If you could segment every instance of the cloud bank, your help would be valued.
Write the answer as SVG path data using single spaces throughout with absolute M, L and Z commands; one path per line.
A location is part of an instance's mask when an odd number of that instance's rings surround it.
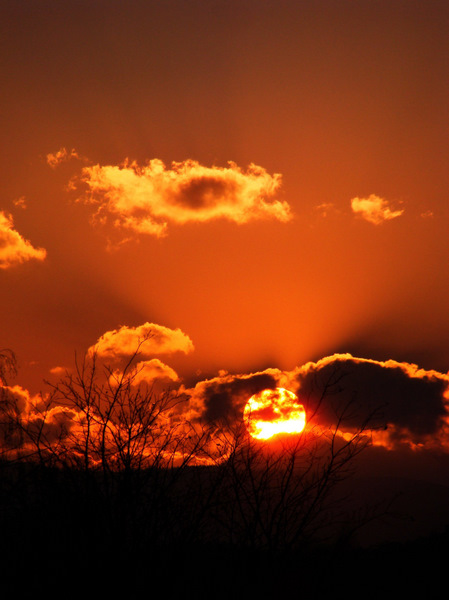
M 354 213 L 355 213 L 367 221 L 375 225 L 378 225 L 385 221 L 400 217 L 404 212 L 404 210 L 393 211 L 390 207 L 388 201 L 372 194 L 367 198 L 360 198 L 356 197 L 351 200 L 351 207 Z
M 127 161 L 119 166 L 108 165 L 104 166 L 98 165 L 83 168 L 81 178 L 88 188 L 84 200 L 97 206 L 96 218 L 102 222 L 111 218 L 114 226 L 158 237 L 166 235 L 169 222 L 179 224 L 193 222 L 202 223 L 218 219 L 227 219 L 240 225 L 256 219 L 276 219 L 286 223 L 291 217 L 290 208 L 287 202 L 278 201 L 275 197 L 281 185 L 281 174 L 270 175 L 263 167 L 251 164 L 245 172 L 233 162 L 229 162 L 227 167 L 206 167 L 193 160 L 172 163 L 169 169 L 160 159 L 153 159 L 143 166 Z
M 284 387 L 296 393 L 306 411 L 307 423 L 305 434 L 315 440 L 327 440 L 327 434 L 336 430 L 341 438 L 351 438 L 360 431 L 371 438 L 374 448 L 391 451 L 436 452 L 435 456 L 449 453 L 449 375 L 422 369 L 413 364 L 389 360 L 384 362 L 353 357 L 349 354 L 336 354 L 288 371 L 273 368 L 253 373 L 230 374 L 222 371 L 217 377 L 201 381 L 191 388 L 180 386 L 177 392 L 170 390 L 161 396 L 163 410 L 159 413 L 151 392 L 144 410 L 140 410 L 140 401 L 145 398 L 137 386 L 143 382 L 152 383 L 157 380 L 180 382 L 176 372 L 157 358 L 138 362 L 135 370 L 122 380 L 120 370 L 109 375 L 109 387 L 95 387 L 103 400 L 114 398 L 116 384 L 120 383 L 123 394 L 117 407 L 119 420 L 110 423 L 111 447 L 126 431 L 121 429 L 122 408 L 139 408 L 133 415 L 133 428 L 143 432 L 146 420 L 150 419 L 149 439 L 153 440 L 149 453 L 162 451 L 151 436 L 162 433 L 163 444 L 175 432 L 174 441 L 179 444 L 190 431 L 209 432 L 207 439 L 218 456 L 223 433 L 241 430 L 245 405 L 252 395 L 263 390 Z M 76 453 L 78 441 L 82 438 L 86 416 L 77 396 L 74 403 L 67 405 L 67 396 L 32 396 L 19 386 L 0 386 L 0 451 L 4 453 L 25 448 L 20 432 L 27 433 L 26 447 L 34 448 L 37 433 L 54 452 L 53 444 L 60 444 Z M 168 351 L 188 347 L 188 338 L 178 330 L 160 329 L 158 338 L 147 350 L 154 351 L 157 346 Z M 127 352 L 126 335 L 135 336 L 137 328 L 121 328 L 108 337 L 118 343 L 122 338 L 122 351 Z M 23 425 L 12 429 L 4 426 L 9 420 Z M 128 384 L 136 391 L 127 394 Z M 197 460 L 205 460 L 201 450 Z M 61 390 L 72 389 L 62 385 Z
M 334 427 L 339 421 L 342 431 L 350 432 L 363 427 L 373 432 L 373 442 L 391 449 L 403 445 L 414 448 L 436 447 L 449 452 L 449 375 L 422 369 L 413 364 L 389 360 L 384 362 L 353 357 L 349 354 L 336 354 L 314 362 L 310 362 L 291 371 L 270 369 L 250 374 L 227 374 L 197 383 L 195 387 L 181 390 L 189 399 L 188 419 L 218 424 L 229 423 L 242 418 L 243 409 L 250 396 L 266 388 L 284 387 L 296 393 L 304 406 L 309 419 L 324 427 Z
M 0 211 L 0 269 L 6 269 L 33 259 L 44 261 L 46 254 L 46 250 L 42 248 L 34 248 L 30 242 L 26 240 L 14 229 L 12 216 L 7 215 L 4 211 Z

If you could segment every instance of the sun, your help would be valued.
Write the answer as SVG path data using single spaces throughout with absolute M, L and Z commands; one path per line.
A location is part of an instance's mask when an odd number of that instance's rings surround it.
M 254 438 L 262 440 L 266 440 L 278 434 L 296 434 L 304 431 L 306 420 L 306 414 L 303 405 L 299 403 L 298 397 L 292 392 L 283 388 L 278 388 L 274 389 L 267 389 L 253 395 L 248 401 L 244 409 L 244 421 L 250 435 Z

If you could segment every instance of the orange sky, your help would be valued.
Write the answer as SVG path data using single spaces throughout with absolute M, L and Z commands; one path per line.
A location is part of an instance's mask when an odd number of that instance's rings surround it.
M 446 2 L 382 1 L 158 1 L 20 2 L 5 0 L 0 9 L 2 49 L 0 247 L 1 343 L 15 351 L 20 365 L 16 382 L 34 393 L 43 388 L 43 380 L 73 365 L 74 352 L 82 353 L 110 332 L 147 326 L 178 331 L 178 347 L 154 349 L 149 372 L 155 369 L 188 388 L 223 371 L 248 375 L 269 368 L 291 371 L 335 353 L 347 352 L 364 359 L 410 363 L 445 375 L 449 368 L 447 295 L 449 290 L 448 193 L 449 168 L 448 6 Z

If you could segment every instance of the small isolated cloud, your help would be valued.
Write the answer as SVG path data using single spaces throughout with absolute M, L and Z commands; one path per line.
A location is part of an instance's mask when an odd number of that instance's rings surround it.
M 385 221 L 400 217 L 404 212 L 404 210 L 399 210 L 393 211 L 390 207 L 388 201 L 372 194 L 367 198 L 360 198 L 356 197 L 351 200 L 351 207 L 354 213 L 355 213 L 374 225 L 378 225 Z
M 322 217 L 325 218 L 332 214 L 334 214 L 338 212 L 338 210 L 335 205 L 334 203 L 329 202 L 325 202 L 315 207 L 315 211 Z
M 78 154 L 75 149 L 68 151 L 65 147 L 61 147 L 57 152 L 53 153 L 48 153 L 46 156 L 46 161 L 49 166 L 54 169 L 64 162 L 67 162 L 73 158 L 78 159 L 80 158 Z
M 57 366 L 50 369 L 50 373 L 57 376 L 61 376 L 66 374 L 68 370 L 67 368 L 59 366 Z
M 21 196 L 13 201 L 14 205 L 17 207 L 22 209 L 26 209 L 27 207 L 26 200 L 25 196 Z
M 148 322 L 140 326 L 136 327 L 121 326 L 121 328 L 104 333 L 88 351 L 92 355 L 95 351 L 99 357 L 108 358 L 131 356 L 135 353 L 141 343 L 139 354 L 146 356 L 162 353 L 168 353 L 181 352 L 188 353 L 193 351 L 194 347 L 190 338 L 178 328 L 172 329 L 156 324 Z
M 291 217 L 290 208 L 287 202 L 277 201 L 275 197 L 281 185 L 281 174 L 270 175 L 263 167 L 251 164 L 245 172 L 233 162 L 229 162 L 227 167 L 206 167 L 193 160 L 173 163 L 168 169 L 160 159 L 153 159 L 143 166 L 126 161 L 121 166 L 102 166 L 98 165 L 83 168 L 81 180 L 89 187 L 84 201 L 97 205 L 96 218 L 104 223 L 110 216 L 114 226 L 159 237 L 165 235 L 169 222 L 180 224 L 191 222 L 205 222 L 217 219 L 225 219 L 241 224 L 257 219 L 276 219 L 286 223 Z
M 6 269 L 22 263 L 32 259 L 40 260 L 44 260 L 46 256 L 46 250 L 41 248 L 34 248 L 29 241 L 25 240 L 13 227 L 13 218 L 0 210 L 0 268 Z

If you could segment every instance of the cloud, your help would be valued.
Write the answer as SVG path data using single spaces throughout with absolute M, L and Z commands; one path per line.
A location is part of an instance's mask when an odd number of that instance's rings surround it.
M 82 431 L 79 426 L 80 421 L 85 418 L 85 414 L 77 408 L 52 404 L 52 395 L 31 395 L 29 391 L 16 384 L 15 386 L 0 386 L 0 455 L 18 458 L 37 456 L 37 444 L 39 444 L 41 452 L 50 451 L 50 455 L 57 451 L 60 444 L 69 440 L 72 432 L 76 428 L 81 435 Z
M 136 386 L 144 382 L 149 384 L 157 380 L 168 380 L 176 382 L 179 381 L 179 376 L 172 368 L 165 364 L 157 358 L 145 361 L 141 361 L 136 365 L 135 370 L 131 372 L 130 379 L 131 383 Z M 112 384 L 120 381 L 123 375 L 119 370 L 113 373 L 113 379 Z
M 29 391 L 18 385 L 12 386 L 0 386 L 0 400 L 3 411 L 6 406 L 17 415 L 28 413 L 32 404 L 31 397 Z
M 84 200 L 97 206 L 96 218 L 104 223 L 111 216 L 114 226 L 158 237 L 166 235 L 168 223 L 184 224 L 190 222 L 205 222 L 217 219 L 226 219 L 242 225 L 253 220 L 272 218 L 284 222 L 291 218 L 290 208 L 287 202 L 277 201 L 275 197 L 281 185 L 281 174 L 270 175 L 263 167 L 251 164 L 245 172 L 233 162 L 229 162 L 227 167 L 206 167 L 193 160 L 173 162 L 169 170 L 160 159 L 154 159 L 141 166 L 134 162 L 125 161 L 122 165 L 92 166 L 83 168 L 81 179 L 88 187 Z
M 29 241 L 25 240 L 13 227 L 13 220 L 11 216 L 0 210 L 0 268 L 6 269 L 22 263 L 32 259 L 40 260 L 44 260 L 46 256 L 46 250 L 41 248 L 34 248 Z
M 184 352 L 186 354 L 193 351 L 194 347 L 190 338 L 178 328 L 174 330 L 157 324 L 147 323 L 137 327 L 131 327 L 123 326 L 118 329 L 105 332 L 97 341 L 96 344 L 90 347 L 88 352 L 91 356 L 95 351 L 99 357 L 108 358 L 131 356 L 135 353 L 141 343 L 139 354 L 146 356 L 164 353 Z
M 26 200 L 25 196 L 22 196 L 14 200 L 13 201 L 14 205 L 19 208 L 24 209 L 28 208 L 27 207 Z
M 51 374 L 58 376 L 62 376 L 66 374 L 68 370 L 67 368 L 60 366 L 55 366 L 49 370 Z
M 230 374 L 223 371 L 216 377 L 201 381 L 191 388 L 181 387 L 160 397 L 162 412 L 150 423 L 154 433 L 160 435 L 161 449 L 156 445 L 149 450 L 158 453 L 167 451 L 166 438 L 175 432 L 176 444 L 181 443 L 188 432 L 211 432 L 207 447 L 199 450 L 198 461 L 207 455 L 212 461 L 223 452 L 223 443 L 229 430 L 241 426 L 245 404 L 252 395 L 265 389 L 284 387 L 296 393 L 307 414 L 308 428 L 305 434 L 313 443 L 326 442 L 328 433 L 338 428 L 340 438 L 349 439 L 361 429 L 373 438 L 373 451 L 435 451 L 449 455 L 449 375 L 392 360 L 378 361 L 354 357 L 349 354 L 335 354 L 288 371 L 272 368 L 253 373 Z M 76 456 L 79 441 L 84 433 L 85 414 L 80 406 L 68 405 L 66 396 L 33 395 L 19 386 L 2 386 L 0 390 L 0 451 L 33 450 L 33 441 L 38 433 L 51 452 L 58 452 L 57 445 Z M 180 380 L 175 371 L 158 359 L 154 358 L 137 363 L 133 383 L 152 382 L 156 379 Z M 180 332 L 156 326 L 160 337 L 146 350 L 156 351 L 157 347 L 172 351 L 180 345 L 172 334 L 178 332 L 185 343 L 187 338 Z M 117 344 L 121 335 L 131 332 L 131 337 L 124 339 L 121 351 L 128 351 L 126 344 L 141 328 L 121 328 L 111 336 Z M 125 407 L 144 398 L 139 390 L 120 397 Z M 136 430 L 140 430 L 151 416 L 146 411 L 134 414 Z M 121 424 L 111 422 L 111 449 L 120 436 Z M 20 427 L 6 428 L 8 422 L 21 423 Z M 26 441 L 22 440 L 21 431 L 27 435 Z M 147 405 L 150 413 L 153 405 L 152 401 Z M 121 376 L 119 370 L 111 376 Z
M 229 424 L 242 418 L 244 406 L 252 395 L 265 389 L 273 389 L 278 386 L 281 378 L 281 371 L 277 369 L 268 369 L 264 371 L 247 374 L 229 374 L 225 372 L 214 378 L 198 382 L 193 388 L 188 389 L 181 386 L 178 394 L 188 397 L 188 404 L 183 407 L 184 417 L 191 421 L 198 421 L 206 423 Z
M 321 217 L 325 218 L 332 214 L 335 214 L 339 212 L 334 203 L 330 202 L 325 202 L 315 206 L 315 210 Z
M 367 198 L 360 198 L 356 197 L 351 200 L 351 207 L 353 211 L 364 219 L 373 224 L 378 225 L 387 220 L 391 220 L 400 216 L 404 213 L 404 210 L 391 211 L 388 201 L 372 194 Z
M 46 156 L 46 161 L 49 166 L 54 169 L 64 162 L 67 162 L 73 158 L 78 159 L 80 158 L 78 154 L 74 148 L 69 152 L 65 147 L 61 147 L 57 152 L 53 153 L 48 153 Z
M 180 388 L 180 392 L 189 399 L 184 414 L 185 418 L 210 423 L 231 423 L 242 418 L 243 408 L 252 394 L 267 388 L 284 387 L 296 393 L 300 403 L 305 406 L 308 420 L 318 427 L 333 428 L 338 424 L 343 434 L 363 428 L 368 432 L 373 432 L 373 442 L 391 449 L 405 446 L 415 448 L 437 448 L 449 452 L 449 375 L 433 371 L 421 369 L 416 365 L 389 360 L 385 362 L 353 357 L 349 354 L 336 354 L 288 371 L 269 369 L 257 373 L 229 375 L 225 373 L 215 378 L 199 382 L 191 389 Z
M 361 427 L 366 423 L 369 428 L 382 430 L 375 437 L 382 444 L 390 447 L 403 443 L 414 446 L 425 445 L 438 445 L 449 448 L 449 376 L 436 371 L 420 369 L 417 365 L 390 360 L 378 361 L 353 357 L 349 354 L 338 354 L 322 359 L 316 363 L 310 362 L 291 373 L 298 384 L 296 392 L 304 403 L 308 414 L 317 410 L 320 422 L 332 424 L 343 414 L 341 425 L 349 429 Z
M 174 381 L 179 381 L 179 376 L 173 369 L 155 357 L 154 359 L 139 362 L 136 366 L 137 373 L 133 383 L 137 384 L 144 382 L 151 382 L 157 379 L 164 379 Z

